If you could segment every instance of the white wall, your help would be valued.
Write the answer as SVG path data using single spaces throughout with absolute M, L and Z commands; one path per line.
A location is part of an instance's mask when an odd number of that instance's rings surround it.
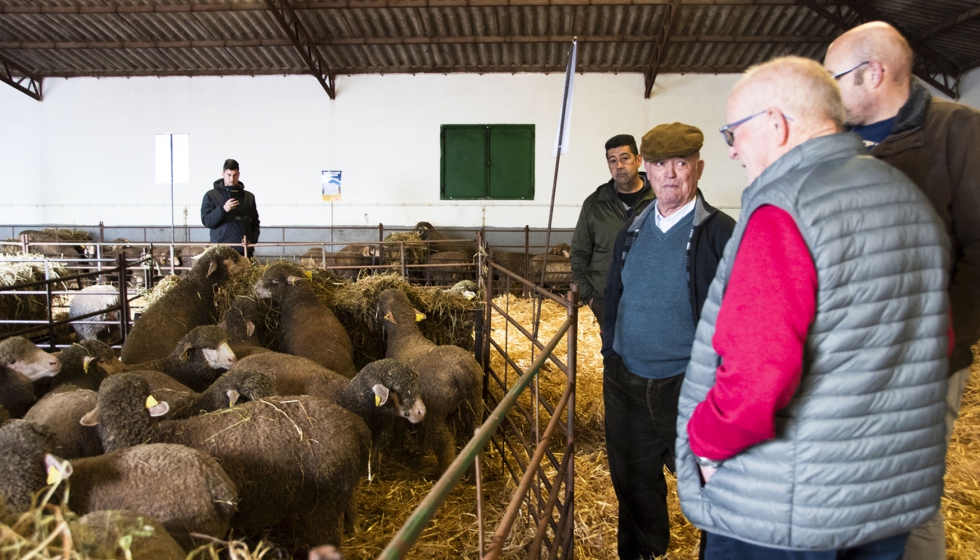
M 312 76 L 97 79 L 46 79 L 41 104 L 8 86 L 0 87 L 0 187 L 7 203 L 0 207 L 0 224 L 170 224 L 170 186 L 154 184 L 154 133 L 182 132 L 190 134 L 190 184 L 175 186 L 175 224 L 198 225 L 201 196 L 220 175 L 222 160 L 232 156 L 242 164 L 242 180 L 256 195 L 263 225 L 413 224 L 421 219 L 445 226 L 545 227 L 555 165 L 551 154 L 560 109 L 563 75 L 405 75 L 338 77 L 338 99 L 331 101 Z M 618 133 L 641 134 L 659 123 L 681 121 L 701 127 L 707 137 L 702 156 L 708 163 L 700 185 L 712 203 L 736 215 L 745 172 L 727 157 L 727 149 L 716 129 L 725 122 L 725 99 L 738 75 L 661 75 L 650 100 L 643 99 L 643 77 L 637 74 L 576 76 L 570 151 L 561 158 L 554 226 L 573 227 L 583 198 L 608 177 L 601 144 Z M 439 125 L 467 123 L 519 123 L 536 125 L 536 200 L 523 202 L 439 201 Z M 319 173 L 327 168 L 343 170 L 343 199 L 332 208 L 319 197 Z M 962 79 L 963 101 L 980 108 L 980 70 Z

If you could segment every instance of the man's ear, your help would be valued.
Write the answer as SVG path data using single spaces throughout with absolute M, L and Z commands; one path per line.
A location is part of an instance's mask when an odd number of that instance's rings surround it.
M 696 179 L 700 180 L 701 177 L 705 166 L 705 162 L 703 159 L 699 159 L 697 164 L 696 171 Z
M 885 70 L 879 61 L 872 60 L 869 61 L 867 70 L 864 75 L 864 79 L 869 81 L 872 88 L 877 88 L 881 86 L 885 79 Z

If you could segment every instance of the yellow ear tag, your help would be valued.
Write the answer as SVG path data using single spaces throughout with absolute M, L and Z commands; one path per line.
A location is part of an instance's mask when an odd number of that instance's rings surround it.
M 417 311 L 415 313 L 415 322 L 419 322 L 423 321 L 426 317 L 424 313 Z
M 304 276 L 305 275 L 307 279 L 312 279 L 313 274 L 312 271 L 307 270 L 305 271 L 304 272 Z
M 89 373 L 89 365 L 91 361 L 92 360 L 83 360 L 83 369 L 84 373 Z
M 376 407 L 380 407 L 381 405 L 381 399 L 379 395 L 375 395 L 375 405 Z
M 148 410 L 149 409 L 159 404 L 157 400 L 151 395 L 147 397 L 145 406 Z
M 62 473 L 54 466 L 49 466 L 47 474 L 47 480 L 46 485 L 52 485 L 61 482 L 62 478 Z

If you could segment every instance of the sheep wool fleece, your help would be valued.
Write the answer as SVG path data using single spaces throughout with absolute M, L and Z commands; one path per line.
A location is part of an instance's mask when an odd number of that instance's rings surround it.
M 683 512 L 694 525 L 706 531 L 769 547 L 803 550 L 827 550 L 853 547 L 909 530 L 932 516 L 939 506 L 944 468 L 944 426 L 948 340 L 948 307 L 947 286 L 948 240 L 937 216 L 919 190 L 900 172 L 868 156 L 856 135 L 836 134 L 812 139 L 792 149 L 765 170 L 743 193 L 743 216 L 727 246 L 703 310 L 679 402 L 677 455 L 678 488 Z M 762 205 L 773 205 L 791 214 L 808 246 L 818 275 L 816 314 L 806 336 L 802 380 L 789 405 L 777 413 L 775 438 L 756 445 L 724 462 L 704 487 L 688 441 L 687 424 L 697 405 L 704 400 L 722 360 L 711 347 L 715 324 L 747 220 Z

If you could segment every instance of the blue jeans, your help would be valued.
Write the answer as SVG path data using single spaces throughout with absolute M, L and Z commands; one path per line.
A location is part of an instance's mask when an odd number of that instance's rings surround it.
M 823 551 L 802 551 L 771 548 L 752 544 L 729 537 L 708 533 L 707 536 L 704 556 L 705 560 L 901 560 L 909 532 L 846 549 Z

